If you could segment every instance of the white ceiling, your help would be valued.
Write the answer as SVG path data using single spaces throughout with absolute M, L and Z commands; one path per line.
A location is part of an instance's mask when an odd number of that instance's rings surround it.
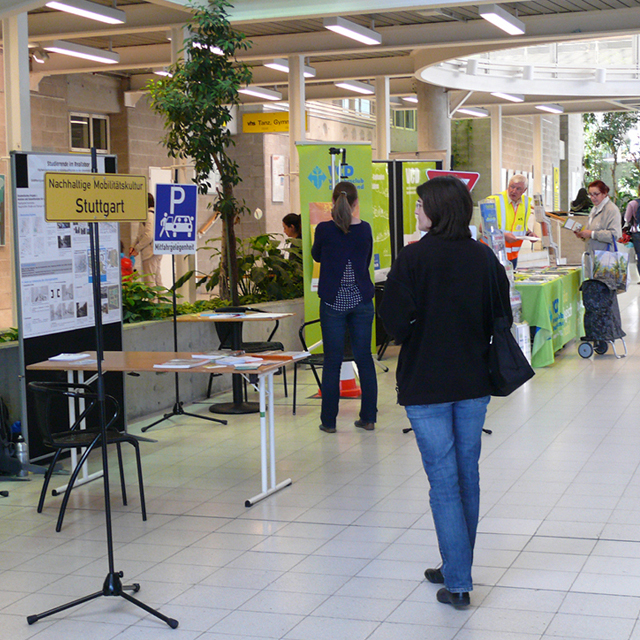
M 420 71 L 443 61 L 494 50 L 552 42 L 561 42 L 637 34 L 640 30 L 640 0 L 534 0 L 504 3 L 503 7 L 526 24 L 526 35 L 510 37 L 478 16 L 479 1 L 429 2 L 422 0 L 273 0 L 236 0 L 229 12 L 232 24 L 252 41 L 251 48 L 237 57 L 253 67 L 253 83 L 278 89 L 287 98 L 287 75 L 261 66 L 272 58 L 301 54 L 318 73 L 306 83 L 307 100 L 337 99 L 357 95 L 334 86 L 333 82 L 340 79 L 370 80 L 379 75 L 390 76 L 391 95 L 401 96 L 412 93 Z M 167 36 L 171 29 L 182 26 L 189 18 L 187 0 L 119 0 L 118 7 L 127 13 L 127 24 L 111 26 L 45 8 L 45 0 L 0 0 L 0 17 L 29 10 L 29 43 L 36 45 L 48 40 L 61 39 L 101 48 L 111 48 L 120 54 L 120 64 L 106 66 L 55 54 L 44 64 L 34 65 L 33 71 L 41 75 L 93 72 L 117 74 L 129 79 L 132 91 L 142 89 L 153 69 L 170 65 L 171 46 Z M 613 84 L 609 95 L 599 87 L 599 96 L 568 97 L 556 92 L 548 101 L 563 103 L 566 112 L 595 111 L 628 108 L 640 103 L 640 81 L 636 89 L 631 84 L 623 102 Z M 322 16 L 341 15 L 382 33 L 382 45 L 369 47 L 323 29 Z M 533 102 L 540 103 L 540 96 L 529 96 L 524 104 L 504 103 L 504 115 L 533 112 Z M 466 105 L 496 104 L 496 99 L 484 91 L 475 91 L 467 100 Z M 463 94 L 459 89 L 451 92 L 452 103 L 458 102 Z M 92 0 L 110 6 L 111 0 Z

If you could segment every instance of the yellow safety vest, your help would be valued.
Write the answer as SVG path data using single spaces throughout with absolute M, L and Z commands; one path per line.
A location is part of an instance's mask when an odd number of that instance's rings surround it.
M 522 196 L 520 204 L 514 209 L 509 199 L 507 189 L 499 194 L 488 196 L 496 201 L 496 210 L 499 227 L 504 231 L 514 233 L 522 232 L 524 234 L 527 230 L 527 224 L 532 205 L 532 199 L 524 196 Z M 505 240 L 505 246 L 507 253 L 507 259 L 511 260 L 515 260 L 522 245 L 524 240 L 517 240 L 513 242 L 509 242 Z M 524 214 L 521 213 L 521 204 L 524 203 Z

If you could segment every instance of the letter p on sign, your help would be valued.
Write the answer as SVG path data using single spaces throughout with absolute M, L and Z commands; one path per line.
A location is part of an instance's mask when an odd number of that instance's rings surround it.
M 176 186 L 172 186 L 170 196 L 170 213 L 174 214 L 175 210 L 175 206 L 183 203 L 186 197 L 185 191 L 182 187 Z

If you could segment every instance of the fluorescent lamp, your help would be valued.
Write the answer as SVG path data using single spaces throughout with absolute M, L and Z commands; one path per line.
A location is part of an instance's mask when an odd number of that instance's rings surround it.
M 47 51 L 84 59 L 107 64 L 115 64 L 120 61 L 120 57 L 118 53 L 113 52 L 61 40 L 54 41 L 42 44 L 42 48 Z
M 344 80 L 339 82 L 333 83 L 338 87 L 359 93 L 371 95 L 375 93 L 375 90 L 370 84 L 354 80 Z
M 517 18 L 496 4 L 479 5 L 479 14 L 481 17 L 507 33 L 511 35 L 521 35 L 525 33 L 525 24 Z
M 401 98 L 406 102 L 415 103 L 418 103 L 418 97 L 415 95 L 411 96 L 409 96 Z
M 242 89 L 239 89 L 239 93 L 241 93 L 255 97 L 270 100 L 277 101 L 282 100 L 282 95 L 280 92 L 272 90 L 257 86 L 248 86 Z
M 271 62 L 265 63 L 264 66 L 281 72 L 288 73 L 289 71 L 289 67 L 288 60 L 281 58 L 276 58 Z M 311 78 L 316 76 L 316 70 L 312 67 L 305 65 L 303 67 L 303 74 L 305 78 Z
M 520 94 L 513 94 L 501 92 L 492 92 L 491 95 L 512 102 L 517 103 L 524 102 L 524 95 Z
M 169 77 L 173 77 L 173 73 L 172 75 L 167 68 L 163 68 L 161 69 L 157 69 L 153 71 L 153 73 L 160 76 Z
M 534 106 L 536 109 L 547 112 L 555 114 L 561 114 L 564 112 L 564 108 L 558 104 L 542 104 Z
M 52 0 L 46 3 L 47 7 L 84 17 L 109 24 L 124 24 L 126 21 L 126 15 L 124 11 L 86 0 Z
M 487 117 L 489 114 L 488 110 L 483 108 L 467 107 L 462 107 L 458 109 L 457 108 L 457 112 L 477 117 Z
M 208 47 L 197 41 L 192 41 L 192 47 L 203 50 L 208 49 L 212 53 L 216 55 L 223 56 L 225 55 L 221 48 L 216 46 L 212 45 Z
M 361 26 L 358 24 L 340 17 L 323 18 L 323 26 L 328 29 L 334 32 L 368 45 L 378 45 L 382 43 L 382 38 L 381 34 L 371 29 Z

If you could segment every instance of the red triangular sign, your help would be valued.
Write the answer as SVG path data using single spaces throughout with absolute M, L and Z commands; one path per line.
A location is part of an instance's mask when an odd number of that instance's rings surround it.
M 455 171 L 448 171 L 444 170 L 428 169 L 426 172 L 429 179 L 441 176 L 455 176 L 465 183 L 469 190 L 470 193 L 481 175 L 477 172 Z

